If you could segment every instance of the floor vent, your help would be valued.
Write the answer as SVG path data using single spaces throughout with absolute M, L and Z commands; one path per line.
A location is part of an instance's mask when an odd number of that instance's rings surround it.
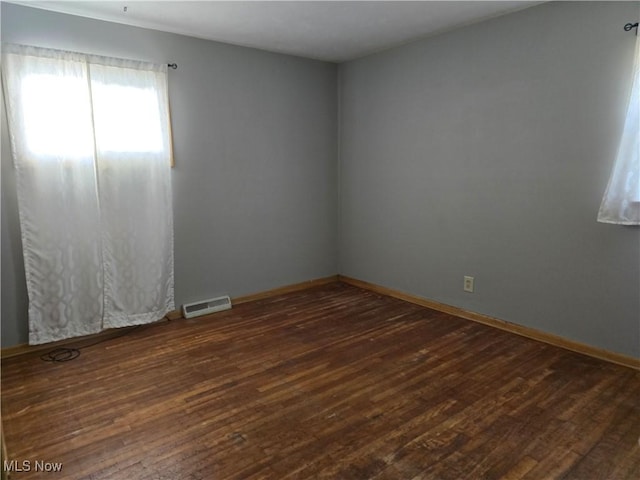
M 191 318 L 229 309 L 232 307 L 230 296 L 222 296 L 207 300 L 185 304 L 182 306 L 182 311 L 184 318 Z

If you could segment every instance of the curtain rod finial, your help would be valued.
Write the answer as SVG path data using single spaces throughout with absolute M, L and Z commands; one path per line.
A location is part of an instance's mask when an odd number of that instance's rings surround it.
M 170 68 L 175 69 L 173 70 L 177 69 L 177 63 L 169 63 L 168 66 Z

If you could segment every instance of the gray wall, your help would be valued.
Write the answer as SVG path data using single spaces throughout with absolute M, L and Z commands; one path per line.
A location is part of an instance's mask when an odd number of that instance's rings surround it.
M 235 297 L 337 273 L 337 132 L 336 65 L 196 39 L 189 37 L 87 19 L 2 3 L 2 41 L 159 62 L 178 62 L 178 70 L 169 73 L 175 160 L 173 179 L 175 238 L 175 284 L 177 304 L 226 293 Z M 15 187 L 3 111 L 2 150 L 2 347 L 27 341 L 27 302 L 15 194 Z
M 640 228 L 596 224 L 596 215 L 615 156 L 630 85 L 635 37 L 621 28 L 626 22 L 638 20 L 638 3 L 553 2 L 348 63 L 340 66 L 341 151 L 340 273 L 624 354 L 640 357 Z M 476 293 L 463 293 L 463 275 L 475 276 Z

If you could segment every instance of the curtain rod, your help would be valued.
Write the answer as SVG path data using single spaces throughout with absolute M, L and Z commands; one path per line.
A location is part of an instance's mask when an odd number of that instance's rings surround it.
M 168 67 L 175 70 L 176 68 L 177 70 L 177 63 L 170 63 L 169 62 Z M 637 24 L 636 25 L 637 27 Z M 625 28 L 626 30 L 626 27 Z

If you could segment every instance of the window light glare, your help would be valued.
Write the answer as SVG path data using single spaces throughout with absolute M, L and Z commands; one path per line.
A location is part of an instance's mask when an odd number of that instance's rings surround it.
M 35 155 L 49 157 L 74 158 L 91 156 L 93 149 L 90 102 L 86 92 L 85 80 L 80 77 L 60 77 L 52 75 L 36 74 L 25 77 L 21 82 L 22 94 L 22 103 L 27 149 Z
M 156 93 L 151 89 L 147 89 L 113 84 L 95 83 L 93 86 L 94 108 L 96 131 L 101 133 L 96 137 L 98 151 L 125 152 L 160 152 L 164 150 L 159 107 Z
M 160 152 L 164 151 L 160 113 L 157 96 L 153 90 L 114 84 L 94 83 L 92 87 L 93 108 L 91 112 L 91 100 L 88 96 L 84 77 L 61 77 L 53 75 L 35 74 L 25 77 L 21 82 L 26 144 L 29 151 L 36 156 L 67 159 L 92 157 L 94 147 L 92 122 L 95 122 L 99 134 L 96 139 L 98 151 L 139 153 L 146 152 Z

